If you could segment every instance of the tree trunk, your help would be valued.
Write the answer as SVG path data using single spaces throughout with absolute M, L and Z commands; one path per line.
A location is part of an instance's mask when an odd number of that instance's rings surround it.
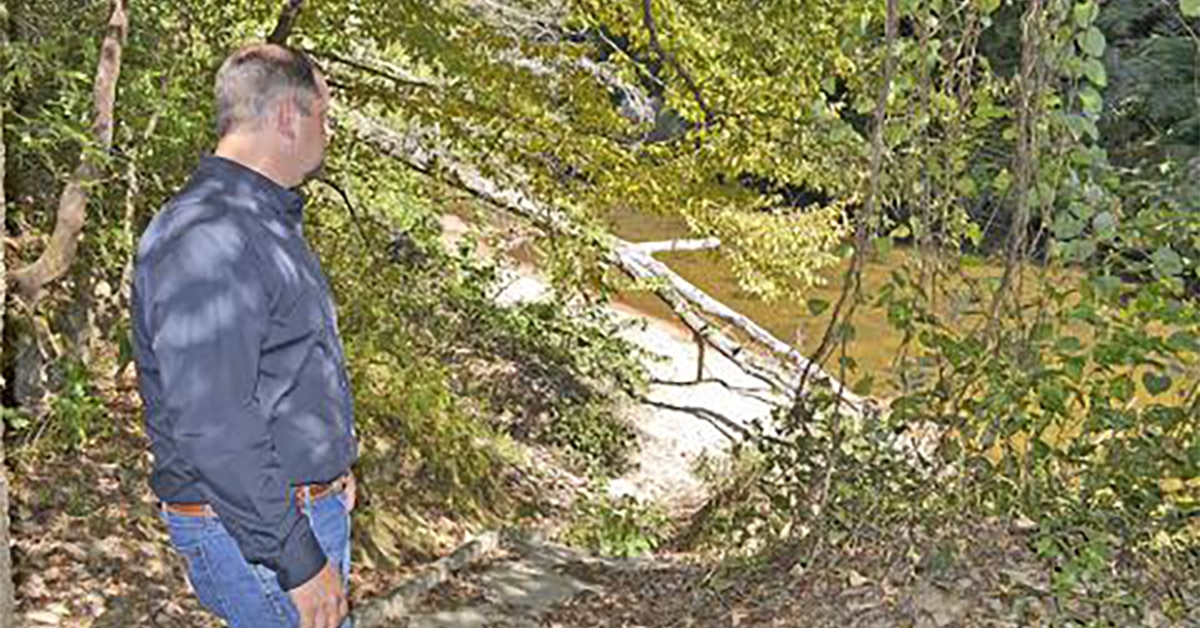
M 667 252 L 689 252 L 718 249 L 721 245 L 720 239 L 715 238 L 706 239 L 684 239 L 667 241 L 645 242 L 634 243 L 633 247 L 646 254 L 653 254 Z
M 1013 216 L 1004 273 L 999 287 L 992 301 L 987 331 L 990 338 L 998 331 L 1005 301 L 1013 292 L 1013 284 L 1026 255 L 1030 217 L 1030 194 L 1037 182 L 1038 150 L 1037 130 L 1039 113 L 1040 85 L 1038 79 L 1038 68 L 1041 51 L 1041 38 L 1043 5 L 1041 0 L 1030 0 L 1022 21 L 1022 52 L 1020 70 L 1017 79 L 1017 143 L 1013 169 L 1016 177 L 1014 190 L 1016 207 Z
M 274 29 L 267 39 L 268 43 L 279 45 L 285 45 L 290 35 L 296 21 L 303 6 L 303 0 L 287 0 L 281 13 Z
M 8 474 L 5 459 L 4 436 L 6 422 L 0 417 L 0 628 L 11 628 L 16 625 L 14 614 L 14 594 L 10 551 Z M 6 265 L 5 260 L 7 231 L 6 226 L 6 200 L 4 186 L 6 175 L 6 157 L 4 137 L 4 109 L 8 102 L 6 90 L 0 84 L 0 278 L 6 276 Z M 7 45 L 8 21 L 7 3 L 0 1 L 0 51 Z M 5 281 L 0 281 L 0 348 L 3 344 L 7 293 Z M 0 394 L 5 387 L 2 367 L 0 370 Z
M 97 182 L 100 172 L 100 166 L 94 152 L 86 150 L 81 154 L 80 163 L 68 182 L 60 198 L 54 231 L 46 249 L 36 262 L 13 273 L 11 279 L 14 283 L 15 292 L 30 304 L 35 304 L 40 297 L 45 285 L 62 277 L 70 267 L 76 256 L 80 236 L 85 222 L 90 187 Z M 112 146 L 117 82 L 120 76 L 122 51 L 128 28 L 128 20 L 124 0 L 114 0 L 112 14 L 109 21 L 98 64 L 94 89 L 94 101 L 95 115 L 92 127 L 92 136 L 96 143 L 95 151 L 107 152 Z

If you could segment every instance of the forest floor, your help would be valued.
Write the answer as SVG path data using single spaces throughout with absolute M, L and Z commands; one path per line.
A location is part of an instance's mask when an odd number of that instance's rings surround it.
M 535 543 L 505 549 L 468 568 L 435 590 L 406 624 L 412 628 L 485 627 L 592 627 L 633 628 L 774 626 L 939 628 L 985 626 L 1006 627 L 1062 625 L 1067 618 L 1086 623 L 1097 618 L 1097 609 L 1086 601 L 1062 599 L 1054 594 L 1053 568 L 1033 552 L 1033 529 L 976 521 L 946 523 L 933 533 L 902 526 L 884 527 L 870 542 L 809 555 L 806 568 L 796 567 L 799 550 L 781 552 L 775 561 L 733 569 L 710 554 L 661 552 L 639 559 L 600 558 L 552 543 Z M 626 331 L 627 338 L 655 357 L 648 362 L 652 385 L 630 414 L 640 445 L 630 472 L 607 483 L 611 496 L 627 495 L 670 512 L 680 529 L 706 498 L 704 482 L 694 473 L 699 458 L 723 455 L 755 419 L 766 418 L 783 400 L 728 360 L 709 350 L 698 378 L 698 349 L 687 329 L 619 306 L 617 315 L 637 318 L 641 324 Z M 541 298 L 547 288 L 530 267 L 513 269 L 503 300 L 517 301 Z M 1146 600 L 1150 609 L 1140 626 L 1200 626 L 1200 607 L 1181 623 L 1168 621 L 1159 600 Z
M 795 553 L 733 570 L 712 555 L 662 552 L 640 559 L 605 559 L 549 542 L 507 543 L 436 588 L 398 626 L 429 628 L 487 626 L 603 627 L 746 626 L 1012 626 L 1059 625 L 1064 617 L 1088 618 L 1087 601 L 1064 601 L 1054 595 L 1050 568 L 1033 553 L 1030 532 L 993 522 L 947 523 L 935 533 L 884 525 L 872 541 L 818 554 L 798 569 Z M 84 627 L 201 627 L 221 625 L 202 611 L 188 590 L 181 561 L 170 550 L 147 479 L 150 466 L 133 377 L 127 376 L 100 392 L 113 425 L 82 454 L 15 458 L 12 488 L 14 551 L 21 625 Z M 705 500 L 705 485 L 693 471 L 699 459 L 726 451 L 753 418 L 767 416 L 781 401 L 727 360 L 710 352 L 697 382 L 697 347 L 687 330 L 622 309 L 617 315 L 643 320 L 627 331 L 630 339 L 659 358 L 649 361 L 652 386 L 628 412 L 641 441 L 630 472 L 605 484 L 609 493 L 660 507 L 682 523 Z M 357 605 L 395 586 L 419 566 L 387 571 L 356 564 L 352 576 L 352 596 Z M 1200 626 L 1200 598 L 1190 586 L 1185 608 L 1196 609 L 1181 621 L 1169 622 L 1152 599 L 1146 626 Z M 530 272 L 519 272 L 502 300 L 536 299 L 546 287 Z M 450 536 L 466 537 L 466 528 Z
M 131 373 L 100 393 L 113 424 L 82 453 L 38 456 L 36 465 L 19 455 L 14 458 L 13 525 L 19 604 L 25 626 L 216 626 L 188 592 L 182 564 L 170 550 L 147 479 L 151 463 L 144 438 L 135 381 Z M 643 400 L 628 407 L 628 417 L 637 430 L 640 443 L 629 472 L 607 484 L 610 495 L 627 495 L 677 513 L 687 513 L 704 499 L 704 486 L 691 471 L 699 457 L 721 452 L 732 442 L 749 419 L 768 415 L 774 403 L 767 388 L 718 355 L 706 357 L 703 380 L 696 382 L 698 348 L 685 331 L 662 321 L 649 319 L 628 329 L 629 338 L 657 357 L 648 364 L 653 382 Z M 502 569 L 531 569 L 548 574 L 563 567 L 582 572 L 597 568 L 580 554 L 549 564 L 511 552 L 488 562 Z M 356 568 L 354 578 L 356 598 L 387 590 L 403 573 L 383 575 Z M 514 283 L 505 299 L 535 298 L 540 290 L 538 285 Z M 622 311 L 619 316 L 640 318 L 636 312 Z M 445 594 L 434 598 L 449 601 Z

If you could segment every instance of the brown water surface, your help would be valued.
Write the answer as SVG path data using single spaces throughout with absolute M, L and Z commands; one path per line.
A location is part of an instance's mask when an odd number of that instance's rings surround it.
M 731 265 L 715 251 L 663 253 L 655 257 L 706 293 L 761 325 L 781 340 L 799 348 L 806 355 L 813 355 L 820 346 L 836 301 L 840 298 L 842 278 L 848 266 L 848 260 L 826 272 L 826 285 L 813 287 L 805 292 L 803 299 L 766 301 L 740 287 Z M 892 277 L 892 273 L 913 260 L 913 252 L 896 248 L 885 257 L 877 256 L 866 264 L 863 273 L 863 293 L 870 303 L 860 306 L 854 321 L 854 341 L 847 346 L 847 354 L 858 363 L 858 372 L 845 377 L 852 383 L 867 373 L 878 375 L 887 371 L 900 351 L 902 336 L 888 323 L 887 312 L 870 304 Z M 655 241 L 689 237 L 688 226 L 678 217 L 637 214 L 633 211 L 623 211 L 607 218 L 610 225 L 620 238 L 632 241 Z M 678 324 L 678 319 L 661 300 L 646 292 L 620 294 L 618 302 L 650 315 Z M 971 271 L 974 276 L 1001 276 L 1001 265 L 981 265 Z M 811 298 L 825 301 L 831 306 L 818 317 L 811 314 L 808 302 Z M 964 317 L 964 324 L 970 324 L 970 317 Z

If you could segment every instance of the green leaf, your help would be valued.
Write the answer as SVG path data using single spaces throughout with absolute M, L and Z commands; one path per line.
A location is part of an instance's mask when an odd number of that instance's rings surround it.
M 1200 0 L 1180 0 L 1180 9 L 1184 16 L 1189 18 L 1200 17 Z
M 969 175 L 964 175 L 956 182 L 956 190 L 964 196 L 974 196 L 977 192 L 977 185 L 973 178 Z
M 874 384 L 874 377 L 869 374 L 858 381 L 852 388 L 852 392 L 861 396 L 868 396 L 871 394 Z
M 1082 357 L 1077 356 L 1066 359 L 1063 365 L 1064 371 L 1071 380 L 1078 383 L 1082 381 L 1086 365 L 1086 360 Z
M 1154 266 L 1154 272 L 1160 276 L 1165 277 L 1175 277 L 1181 274 L 1184 269 L 1184 264 L 1182 258 L 1169 246 L 1160 247 L 1152 256 L 1151 260 Z
M 1071 114 L 1065 115 L 1065 122 L 1071 131 L 1074 138 L 1078 140 L 1086 136 L 1095 141 L 1099 141 L 1099 132 L 1098 128 L 1091 118 L 1085 115 Z
M 1095 1 L 1088 1 L 1088 2 L 1077 4 L 1074 9 L 1074 17 L 1077 28 L 1084 29 L 1090 27 L 1093 23 L 1100 12 Z
M 1090 137 L 1093 142 L 1099 141 L 1100 137 L 1099 129 L 1093 119 L 1085 116 L 1083 119 L 1083 128 L 1085 133 Z
M 1097 28 L 1093 26 L 1084 33 L 1079 36 L 1078 43 L 1082 51 L 1088 55 L 1097 58 L 1102 56 L 1107 45 L 1106 39 L 1102 32 Z
M 1098 59 L 1094 58 L 1090 58 L 1084 62 L 1083 67 L 1084 74 L 1090 82 L 1098 87 L 1105 87 L 1108 83 L 1106 70 L 1102 62 Z
M 1123 376 L 1110 382 L 1110 395 L 1121 402 L 1128 402 L 1133 398 L 1134 390 L 1134 385 L 1132 379 L 1128 376 Z
M 1093 228 L 1098 233 L 1104 233 L 1115 229 L 1117 225 L 1116 217 L 1109 211 L 1105 211 L 1095 216 L 1095 217 L 1092 221 Z
M 1086 85 L 1080 91 L 1079 96 L 1083 110 L 1087 113 L 1098 115 L 1103 111 L 1103 99 L 1099 92 L 1091 85 Z
M 1152 395 L 1159 395 L 1168 391 L 1171 387 L 1173 383 L 1171 376 L 1150 372 L 1143 374 L 1142 382 L 1148 392 Z
M 1090 239 L 1081 239 L 1069 242 L 1065 245 L 1064 250 L 1067 259 L 1076 262 L 1085 262 L 1095 254 L 1097 250 L 1097 246 L 1095 242 Z
M 894 248 L 894 242 L 891 237 L 878 237 L 873 239 L 873 246 L 878 256 L 883 259 L 889 258 Z
M 1057 217 L 1052 227 L 1055 237 L 1061 240 L 1070 240 L 1082 234 L 1086 226 L 1085 222 L 1078 219 L 1065 213 L 1060 213 Z
M 1065 336 L 1056 341 L 1056 349 L 1060 352 L 1077 352 L 1083 349 L 1082 341 L 1078 337 L 1070 336 Z
M 814 298 L 807 301 L 807 306 L 810 313 L 814 316 L 819 316 L 830 307 L 830 303 L 826 300 Z
M 979 247 L 983 239 L 983 230 L 977 223 L 971 222 L 967 227 L 966 236 L 973 246 Z
M 1110 299 L 1118 294 L 1122 286 L 1122 282 L 1120 278 L 1109 275 L 1095 277 L 1092 281 L 1092 283 L 1099 296 L 1103 299 Z
M 1012 176 L 1009 170 L 1005 168 L 993 179 L 992 184 L 995 190 L 999 193 L 1003 194 L 1008 190 L 1012 182 Z
M 1200 352 L 1200 342 L 1195 334 L 1185 331 L 1178 331 L 1171 335 L 1167 341 L 1167 345 L 1175 351 L 1181 351 Z

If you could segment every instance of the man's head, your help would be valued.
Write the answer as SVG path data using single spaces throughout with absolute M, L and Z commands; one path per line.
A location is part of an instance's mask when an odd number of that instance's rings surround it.
M 296 185 L 320 172 L 327 142 L 326 124 L 329 101 L 329 90 L 320 72 L 305 55 L 281 46 L 266 44 L 244 47 L 227 59 L 218 71 L 215 89 L 217 112 L 218 152 L 261 170 L 287 187 Z

